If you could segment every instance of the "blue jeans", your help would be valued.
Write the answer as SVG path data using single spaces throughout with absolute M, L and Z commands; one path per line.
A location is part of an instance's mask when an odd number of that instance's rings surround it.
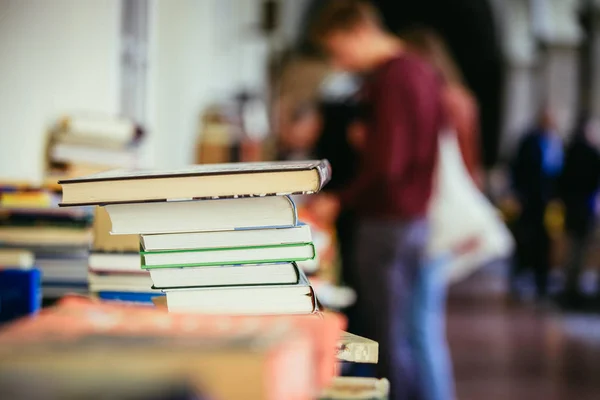
M 424 399 L 429 400 L 453 400 L 455 396 L 452 368 L 446 336 L 445 310 L 446 302 L 447 284 L 446 273 L 447 259 L 440 258 L 435 260 L 428 260 L 424 266 L 419 270 L 414 289 L 411 315 L 410 332 L 411 343 L 413 350 L 413 356 L 418 369 L 418 374 Z
M 417 363 L 413 354 L 412 305 L 420 271 L 424 268 L 425 248 L 428 238 L 428 227 L 425 218 L 408 221 L 400 221 L 373 219 L 360 219 L 355 240 L 357 282 L 359 295 L 358 308 L 364 323 L 365 335 L 379 342 L 379 362 L 376 367 L 378 377 L 387 377 L 391 383 L 389 400 L 420 400 L 424 397 Z

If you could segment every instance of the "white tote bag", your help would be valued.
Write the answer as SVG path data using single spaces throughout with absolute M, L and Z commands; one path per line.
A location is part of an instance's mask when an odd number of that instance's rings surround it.
M 434 188 L 428 211 L 431 233 L 428 249 L 428 258 L 437 259 L 443 257 L 450 260 L 447 270 L 449 282 L 455 282 L 464 278 L 479 268 L 493 262 L 510 256 L 514 246 L 513 238 L 494 207 L 475 185 L 464 164 L 456 136 L 453 131 L 448 130 L 441 133 L 438 140 L 439 152 L 434 181 Z M 467 243 L 472 243 L 467 252 L 455 252 Z

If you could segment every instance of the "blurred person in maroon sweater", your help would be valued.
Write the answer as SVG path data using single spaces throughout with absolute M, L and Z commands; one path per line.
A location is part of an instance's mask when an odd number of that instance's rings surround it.
M 426 214 L 432 190 L 434 170 L 437 156 L 438 134 L 445 122 L 441 99 L 442 81 L 434 69 L 419 57 L 407 51 L 403 42 L 383 29 L 376 11 L 367 3 L 350 0 L 337 0 L 324 7 L 311 29 L 314 38 L 329 54 L 334 65 L 340 69 L 366 74 L 362 93 L 365 112 L 366 135 L 356 180 L 336 194 L 322 194 L 313 201 L 313 211 L 323 219 L 333 219 L 341 208 L 354 210 L 358 218 L 358 230 L 356 236 L 356 270 L 361 298 L 359 306 L 370 336 L 380 343 L 378 374 L 389 379 L 391 383 L 391 399 L 419 399 L 423 396 L 413 355 L 410 334 L 410 317 L 416 280 L 425 260 L 425 249 L 429 235 Z

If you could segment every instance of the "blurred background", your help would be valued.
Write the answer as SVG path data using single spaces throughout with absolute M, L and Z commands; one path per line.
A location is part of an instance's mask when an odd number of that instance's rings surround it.
M 334 168 L 333 191 L 353 178 L 357 160 L 353 145 L 354 96 L 360 85 L 360 78 L 332 71 L 308 38 L 308 27 L 324 0 L 51 0 L 0 0 L 0 180 L 5 187 L 43 188 L 56 194 L 56 180 L 117 167 L 173 169 L 195 163 L 328 158 Z M 434 29 L 446 43 L 476 101 L 480 119 L 478 148 L 483 166 L 482 187 L 516 237 L 515 260 L 485 268 L 451 287 L 448 316 L 448 333 L 455 371 L 458 399 L 499 398 L 596 399 L 600 394 L 600 295 L 597 285 L 600 249 L 595 221 L 599 166 L 600 125 L 595 122 L 600 115 L 600 0 L 374 0 L 387 26 L 395 34 L 417 25 Z M 561 189 L 545 197 L 538 210 L 543 216 L 543 228 L 526 221 L 525 192 L 543 178 L 520 179 L 531 171 L 525 140 L 534 130 L 550 130 L 558 136 L 566 160 L 576 136 L 584 136 L 591 162 L 563 168 L 564 176 L 555 178 Z M 322 234 L 321 271 L 315 279 L 335 285 L 352 285 L 344 279 L 344 221 L 336 227 L 324 226 L 302 209 L 305 218 Z M 583 215 L 584 227 L 568 225 L 567 211 L 580 205 L 564 194 L 580 190 L 573 186 L 585 173 L 591 195 L 584 200 L 591 210 Z M 549 302 L 536 300 L 535 257 L 547 257 Z M 107 142 L 72 139 L 86 129 L 107 130 Z M 344 307 L 352 295 L 327 289 L 323 294 Z M 570 279 L 575 281 L 577 297 L 562 301 Z M 575 262 L 577 274 L 565 272 Z M 53 202 L 45 198 L 34 199 L 46 205 Z M 87 280 L 87 262 L 80 279 Z

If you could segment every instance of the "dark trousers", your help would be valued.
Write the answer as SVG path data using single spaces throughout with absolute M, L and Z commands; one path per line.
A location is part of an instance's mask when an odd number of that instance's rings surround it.
M 388 378 L 391 384 L 390 400 L 421 399 L 417 374 L 418 368 L 412 352 L 410 317 L 413 303 L 415 299 L 415 289 L 419 271 L 423 267 L 425 247 L 428 239 L 427 222 L 423 219 L 408 221 L 397 221 L 366 219 L 360 219 L 358 226 L 356 240 L 356 267 L 360 297 L 359 308 L 362 319 L 365 323 L 365 335 L 379 342 L 379 362 L 377 366 L 378 376 Z
M 515 261 L 511 273 L 511 286 L 513 286 L 516 279 L 526 268 L 532 268 L 534 275 L 537 298 L 545 298 L 548 294 L 548 287 L 550 267 L 550 245 L 551 241 L 545 226 L 543 212 L 537 211 L 531 214 L 525 213 L 515 228 L 515 236 L 517 247 Z

